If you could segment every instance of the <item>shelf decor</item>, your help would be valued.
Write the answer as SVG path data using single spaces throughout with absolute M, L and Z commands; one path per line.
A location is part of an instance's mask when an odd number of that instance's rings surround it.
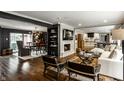
M 59 37 L 58 39 L 59 35 L 59 25 L 57 24 L 58 25 L 53 25 L 52 27 L 48 29 L 48 55 L 53 56 L 59 56 Z

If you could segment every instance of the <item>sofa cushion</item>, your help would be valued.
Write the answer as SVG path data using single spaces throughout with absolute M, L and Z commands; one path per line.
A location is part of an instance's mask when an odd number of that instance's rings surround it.
M 106 45 L 104 49 L 106 51 L 113 51 L 116 47 L 116 45 Z
M 95 48 L 90 51 L 96 54 L 105 52 L 104 51 L 104 50 L 100 48 Z
M 111 47 L 110 45 L 106 45 L 104 49 L 106 51 L 110 51 Z
M 110 51 L 113 51 L 116 47 L 116 45 L 111 45 L 110 47 Z
M 110 51 L 106 51 L 102 53 L 100 57 L 101 58 L 108 58 L 109 57 L 111 52 Z
M 108 58 L 112 59 L 115 54 L 115 50 L 112 50 Z
M 112 59 L 114 59 L 121 60 L 123 56 L 122 51 L 117 49 L 115 49 L 113 54 Z

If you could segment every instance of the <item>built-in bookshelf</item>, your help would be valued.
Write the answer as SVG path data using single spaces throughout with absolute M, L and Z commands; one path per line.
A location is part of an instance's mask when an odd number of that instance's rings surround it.
M 59 27 L 61 27 L 57 24 L 58 25 L 53 25 L 52 27 L 48 29 L 48 55 L 55 56 L 59 56 L 59 50 L 58 52 L 59 48 L 59 37 L 58 39 L 59 35 Z

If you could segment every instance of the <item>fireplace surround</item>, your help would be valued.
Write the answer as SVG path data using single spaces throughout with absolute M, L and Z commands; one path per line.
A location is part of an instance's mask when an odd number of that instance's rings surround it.
M 70 49 L 70 44 L 64 44 L 64 51 L 69 51 Z

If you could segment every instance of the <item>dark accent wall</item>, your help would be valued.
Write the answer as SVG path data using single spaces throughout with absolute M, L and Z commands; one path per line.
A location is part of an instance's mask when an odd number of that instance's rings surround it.
M 10 38 L 10 33 L 28 33 L 32 31 L 30 31 L 18 30 L 14 29 L 0 28 L 0 54 L 1 56 L 2 49 L 9 48 Z M 48 28 L 52 26 L 52 24 L 45 23 L 40 21 L 33 20 L 28 18 L 23 17 L 12 14 L 11 14 L 4 12 L 0 11 L 0 18 L 2 18 L 14 20 L 20 21 L 27 22 L 42 26 L 48 27 Z
M 8 48 L 10 48 L 10 33 L 19 33 L 28 34 L 32 32 L 30 31 L 18 30 L 14 29 L 0 28 L 0 56 L 2 54 L 2 50 Z
M 0 28 L 0 54 L 1 56 L 2 49 L 9 48 L 9 34 L 11 34 L 5 31 L 2 31 L 4 30 Z
M 9 32 L 3 31 L 2 30 L 1 36 L 1 40 L 2 38 L 1 43 L 1 49 L 4 49 L 9 48 L 9 44 L 10 38 L 9 39 L 10 33 Z

